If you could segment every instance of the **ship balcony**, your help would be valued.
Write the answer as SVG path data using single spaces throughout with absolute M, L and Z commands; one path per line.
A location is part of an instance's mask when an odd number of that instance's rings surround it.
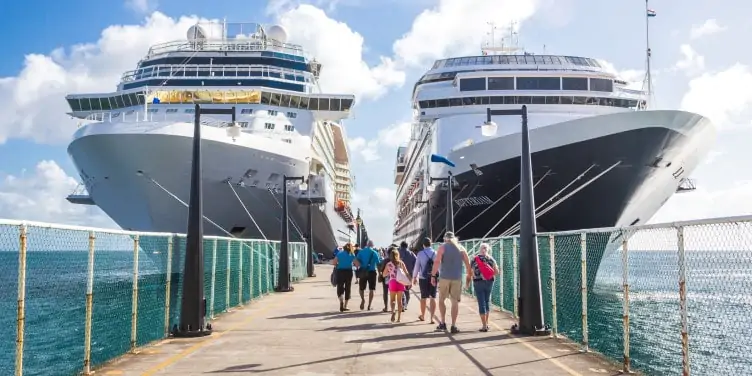
M 83 183 L 79 183 L 75 190 L 69 195 L 66 198 L 67 201 L 73 204 L 88 205 L 96 205 L 86 189 Z
M 405 166 L 403 165 L 399 165 L 396 167 L 394 183 L 396 185 L 402 184 L 401 183 L 404 177 L 405 170 Z

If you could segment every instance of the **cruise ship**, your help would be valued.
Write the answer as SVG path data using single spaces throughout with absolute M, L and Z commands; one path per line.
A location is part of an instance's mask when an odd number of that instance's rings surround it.
M 454 231 L 461 240 L 515 235 L 519 232 L 521 128 L 521 118 L 517 116 L 493 117 L 497 133 L 489 137 L 483 135 L 488 109 L 518 109 L 527 105 L 529 122 L 537 228 L 537 232 L 547 232 L 634 225 L 646 223 L 674 193 L 694 189 L 694 183 L 688 176 L 707 154 L 716 137 L 715 126 L 706 117 L 686 111 L 648 109 L 649 90 L 634 90 L 627 87 L 628 83 L 611 73 L 596 59 L 585 57 L 526 53 L 512 41 L 505 47 L 485 46 L 479 56 L 453 57 L 436 61 L 414 86 L 412 105 L 415 115 L 409 145 L 397 149 L 394 182 L 397 186 L 394 240 L 412 243 L 426 235 L 439 242 L 446 229 L 446 215 L 453 215 Z M 443 156 L 456 166 L 431 162 L 431 154 Z M 446 188 L 454 189 L 452 211 L 447 211 Z M 451 185 L 430 178 L 445 178 L 453 176 Z
M 98 206 L 120 226 L 126 230 L 185 233 L 187 222 L 195 105 L 205 108 L 235 108 L 236 118 L 234 124 L 230 116 L 201 115 L 205 234 L 260 239 L 281 240 L 282 194 L 289 195 L 290 241 L 303 241 L 308 231 L 308 205 L 312 207 L 313 245 L 316 252 L 327 254 L 353 237 L 355 222 L 350 206 L 351 181 L 346 131 L 341 121 L 347 118 L 354 102 L 354 95 L 320 93 L 317 81 L 323 65 L 308 56 L 301 46 L 288 43 L 286 30 L 277 24 L 266 27 L 257 24 L 214 22 L 193 25 L 184 39 L 151 46 L 134 70 L 124 73 L 114 92 L 75 94 L 66 96 L 73 117 L 81 119 L 68 150 L 82 180 L 82 187 L 68 197 L 69 202 Z M 300 177 L 300 181 L 283 186 L 283 176 Z

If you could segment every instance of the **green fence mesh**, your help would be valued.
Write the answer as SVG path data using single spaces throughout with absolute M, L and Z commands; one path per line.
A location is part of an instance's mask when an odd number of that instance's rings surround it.
M 558 334 L 642 372 L 653 375 L 686 374 L 752 374 L 752 359 L 748 355 L 752 347 L 752 296 L 752 217 L 723 219 L 678 225 L 658 225 L 552 234 L 539 234 L 537 241 L 545 323 Z M 517 311 L 516 297 L 519 291 L 519 238 L 506 237 L 461 241 L 472 258 L 479 250 L 480 242 L 490 245 L 490 254 L 499 263 L 501 275 L 492 291 L 492 304 L 515 316 Z M 468 286 L 464 292 L 473 294 L 472 286 Z
M 0 326 L 23 330 L 22 342 L 17 343 L 15 335 L 0 336 L 0 375 L 75 375 L 83 371 L 87 364 L 93 368 L 143 345 L 166 337 L 171 327 L 179 322 L 180 303 L 185 245 L 185 235 L 137 233 L 29 224 L 5 221 L 0 223 Z M 207 318 L 212 318 L 234 307 L 242 305 L 273 291 L 276 281 L 272 278 L 277 269 L 279 242 L 210 237 L 204 238 L 204 290 L 207 301 Z M 306 244 L 290 242 L 291 278 L 295 282 L 306 277 Z M 21 302 L 23 317 L 18 315 Z

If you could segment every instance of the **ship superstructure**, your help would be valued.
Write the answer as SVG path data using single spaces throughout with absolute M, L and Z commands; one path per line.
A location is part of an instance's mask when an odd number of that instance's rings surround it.
M 189 189 L 190 153 L 195 105 L 236 109 L 237 122 L 233 124 L 229 118 L 202 116 L 205 227 L 208 234 L 279 240 L 281 227 L 281 194 L 316 200 L 290 200 L 291 238 L 300 242 L 307 232 L 307 202 L 314 202 L 314 246 L 317 252 L 329 252 L 348 237 L 339 234 L 348 232 L 353 216 L 348 204 L 339 201 L 337 197 L 349 197 L 350 186 L 337 185 L 337 164 L 349 166 L 349 155 L 343 136 L 342 120 L 347 118 L 354 101 L 354 95 L 321 93 L 316 84 L 322 65 L 306 55 L 302 47 L 287 42 L 287 32 L 280 26 L 265 27 L 255 24 L 208 23 L 195 25 L 188 30 L 186 39 L 152 46 L 134 70 L 123 74 L 115 93 L 73 94 L 66 97 L 71 109 L 70 115 L 82 120 L 68 149 L 88 192 L 69 196 L 71 202 L 98 205 L 124 229 L 182 233 L 185 229 Z M 282 187 L 284 175 L 306 177 L 307 185 Z

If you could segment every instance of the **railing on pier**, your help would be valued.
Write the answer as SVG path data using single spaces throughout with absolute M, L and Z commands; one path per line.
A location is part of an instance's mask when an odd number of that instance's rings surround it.
M 539 260 L 545 320 L 555 335 L 564 336 L 582 345 L 583 351 L 594 350 L 622 363 L 626 372 L 632 367 L 651 375 L 674 374 L 689 375 L 690 369 L 697 375 L 752 374 L 752 329 L 752 216 L 745 216 L 623 228 L 599 229 L 560 233 L 538 234 Z M 518 312 L 517 299 L 519 284 L 519 237 L 505 237 L 461 241 L 473 258 L 483 241 L 491 246 L 491 254 L 500 266 L 501 276 L 494 285 L 491 304 L 517 317 Z M 473 293 L 470 285 L 465 293 Z
M 0 220 L 0 324 L 5 329 L 17 327 L 17 336 L 9 335 L 0 337 L 0 375 L 32 375 L 67 374 L 89 373 L 93 368 L 128 352 L 136 352 L 140 346 L 167 337 L 172 327 L 179 322 L 185 236 L 176 234 L 133 232 L 4 220 Z M 235 307 L 241 306 L 272 292 L 277 282 L 279 242 L 207 236 L 204 240 L 204 290 L 207 303 L 206 318 L 210 319 Z M 290 243 L 292 280 L 297 281 L 306 277 L 306 244 Z

